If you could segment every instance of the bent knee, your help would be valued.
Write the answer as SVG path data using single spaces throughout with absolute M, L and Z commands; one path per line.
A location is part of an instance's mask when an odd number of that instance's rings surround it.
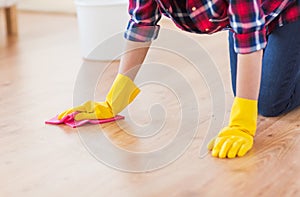
M 259 114 L 265 117 L 275 117 L 280 115 L 284 113 L 284 112 L 274 109 L 274 107 L 270 106 L 259 106 L 258 111 Z
M 274 117 L 279 116 L 289 111 L 288 108 L 288 102 L 279 102 L 281 103 L 274 101 L 268 100 L 267 102 L 265 101 L 259 100 L 258 107 L 258 113 L 261 115 L 265 117 Z

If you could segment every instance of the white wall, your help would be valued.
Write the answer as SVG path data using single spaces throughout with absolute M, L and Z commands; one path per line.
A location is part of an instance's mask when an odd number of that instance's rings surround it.
M 40 11 L 54 12 L 65 13 L 75 13 L 76 11 L 74 0 L 19 0 L 18 7 L 21 10 Z

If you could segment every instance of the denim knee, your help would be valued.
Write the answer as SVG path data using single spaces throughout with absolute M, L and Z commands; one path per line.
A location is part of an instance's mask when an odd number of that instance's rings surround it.
M 283 114 L 288 112 L 288 110 L 289 102 L 285 100 L 273 99 L 270 98 L 276 98 L 274 97 L 262 97 L 261 95 L 258 101 L 258 113 L 263 116 L 268 117 L 275 117 Z
M 271 104 L 267 104 L 266 103 L 262 104 L 259 104 L 258 109 L 258 113 L 263 116 L 266 117 L 275 117 L 280 115 L 284 113 L 283 112 L 275 109 L 274 108 Z
M 267 89 L 261 88 L 259 97 L 258 102 L 258 113 L 263 116 L 268 117 L 273 117 L 277 116 L 281 114 L 282 109 L 279 109 L 278 102 L 278 100 L 275 95 L 271 94 L 271 92 L 266 90 L 270 90 L 268 89 Z

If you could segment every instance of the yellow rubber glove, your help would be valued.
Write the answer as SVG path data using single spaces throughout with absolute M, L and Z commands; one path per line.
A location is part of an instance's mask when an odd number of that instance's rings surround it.
M 229 126 L 221 130 L 217 136 L 210 141 L 208 145 L 208 149 L 212 151 L 212 156 L 222 158 L 234 158 L 238 156 L 240 157 L 245 155 L 253 146 L 253 138 L 255 134 L 256 130 L 257 118 L 257 100 L 252 100 L 241 98 L 235 97 L 230 116 Z
M 58 115 L 58 119 L 61 119 L 67 115 L 74 112 L 80 112 L 75 116 L 75 120 L 92 119 L 104 119 L 111 118 L 115 116 L 124 109 L 127 105 L 131 103 L 138 94 L 140 90 L 133 82 L 130 78 L 122 74 L 118 74 L 109 92 L 106 97 L 106 102 L 100 102 L 88 101 L 81 105 L 67 110 Z

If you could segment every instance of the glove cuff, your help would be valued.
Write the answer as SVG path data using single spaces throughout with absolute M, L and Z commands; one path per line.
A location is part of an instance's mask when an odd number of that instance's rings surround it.
M 118 74 L 109 92 L 106 97 L 106 101 L 109 105 L 112 111 L 113 115 L 117 115 L 120 112 L 129 104 L 133 101 L 138 94 L 139 94 L 140 90 L 133 82 L 130 78 L 122 74 Z
M 235 97 L 232 107 L 230 117 L 229 127 L 233 127 L 238 128 L 243 131 L 253 136 L 255 135 L 256 129 L 257 120 L 258 112 L 258 101 L 256 100 L 252 100 L 243 98 Z

